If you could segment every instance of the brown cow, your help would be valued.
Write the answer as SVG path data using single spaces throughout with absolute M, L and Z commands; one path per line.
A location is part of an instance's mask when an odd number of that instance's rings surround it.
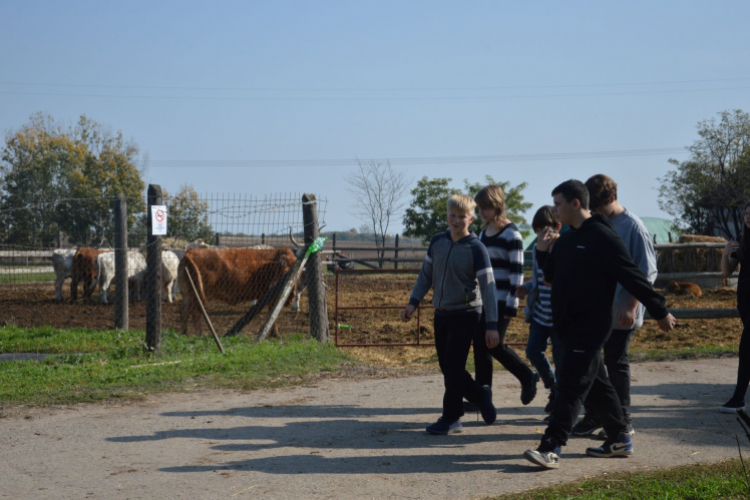
M 672 293 L 679 295 L 691 295 L 694 297 L 702 297 L 702 291 L 700 287 L 696 284 L 688 282 L 678 282 L 672 281 L 667 286 L 666 290 Z
M 71 303 L 77 302 L 78 284 L 80 281 L 83 286 L 83 300 L 89 299 L 92 295 L 96 286 L 98 275 L 96 261 L 96 257 L 102 253 L 111 252 L 111 250 L 101 250 L 93 248 L 86 248 L 84 247 L 77 250 L 74 256 L 71 271 Z
M 182 321 L 182 334 L 188 334 L 188 321 L 192 317 L 196 335 L 201 333 L 201 320 L 199 306 L 195 299 L 185 273 L 189 272 L 204 306 L 208 301 L 217 300 L 230 305 L 261 299 L 273 284 L 292 268 L 297 259 L 292 251 L 287 248 L 263 250 L 246 248 L 231 248 L 217 249 L 196 248 L 187 250 L 179 265 L 178 274 L 179 285 L 183 298 Z M 274 323 L 272 333 L 278 336 L 278 329 Z M 273 303 L 269 302 L 269 310 Z

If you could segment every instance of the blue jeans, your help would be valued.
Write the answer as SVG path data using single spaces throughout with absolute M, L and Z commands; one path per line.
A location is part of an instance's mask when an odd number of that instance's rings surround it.
M 538 372 L 544 384 L 545 388 L 550 388 L 554 386 L 556 381 L 555 373 L 549 361 L 545 355 L 549 339 L 551 340 L 552 348 L 552 355 L 556 367 L 560 366 L 560 358 L 562 346 L 554 332 L 552 327 L 547 327 L 540 324 L 532 318 L 529 329 L 529 336 L 526 351 L 526 356 Z

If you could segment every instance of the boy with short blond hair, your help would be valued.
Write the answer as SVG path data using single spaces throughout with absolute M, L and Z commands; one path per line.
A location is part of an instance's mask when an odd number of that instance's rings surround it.
M 421 301 L 432 286 L 433 294 L 435 343 L 440 367 L 443 374 L 445 387 L 442 416 L 425 430 L 432 434 L 446 434 L 462 431 L 460 419 L 463 414 L 463 397 L 479 406 L 484 421 L 489 425 L 495 421 L 496 415 L 490 388 L 479 385 L 466 370 L 466 362 L 475 332 L 480 326 L 483 308 L 486 318 L 485 343 L 492 349 L 499 343 L 497 328 L 498 315 L 493 273 L 487 251 L 475 234 L 468 230 L 474 219 L 475 203 L 471 197 L 463 195 L 453 195 L 448 200 L 448 230 L 432 237 L 421 271 L 411 293 L 409 303 L 401 312 L 402 321 L 409 321 Z

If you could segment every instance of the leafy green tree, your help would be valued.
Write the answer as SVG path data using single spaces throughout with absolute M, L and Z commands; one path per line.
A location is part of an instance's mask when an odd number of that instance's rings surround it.
M 192 186 L 185 184 L 175 196 L 164 195 L 168 210 L 168 235 L 174 237 L 191 241 L 201 238 L 208 243 L 214 242 L 214 231 L 209 223 L 208 214 L 209 207 L 207 202 L 201 200 L 198 194 Z
M 62 231 L 75 243 L 81 245 L 98 245 L 111 244 L 113 234 L 112 199 L 118 194 L 124 194 L 128 200 L 128 216 L 131 227 L 135 220 L 134 214 L 145 211 L 142 193 L 145 187 L 136 164 L 139 151 L 135 144 L 124 141 L 121 132 L 113 133 L 96 122 L 82 115 L 75 127 L 63 128 L 50 116 L 39 113 L 31 117 L 29 122 L 16 131 L 8 134 L 2 153 L 0 188 L 0 211 L 6 231 L 2 238 L 7 242 L 35 246 L 48 246 L 54 242 L 58 231 Z
M 451 178 L 436 178 L 430 179 L 426 176 L 418 181 L 417 185 L 411 192 L 413 197 L 410 207 L 406 209 L 403 221 L 405 228 L 404 235 L 410 237 L 421 238 L 425 245 L 434 234 L 447 230 L 447 200 L 451 195 L 463 193 L 460 189 L 450 187 Z M 491 184 L 500 186 L 505 193 L 508 218 L 518 224 L 527 222 L 522 214 L 528 210 L 532 204 L 524 201 L 522 192 L 528 184 L 522 183 L 512 188 L 509 182 L 500 182 L 487 175 L 484 183 L 474 183 L 464 180 L 466 195 L 475 196 L 482 187 Z M 478 232 L 481 228 L 481 222 L 478 218 L 471 226 L 471 230 Z
M 700 121 L 697 126 L 699 137 L 688 149 L 692 155 L 689 160 L 682 162 L 672 159 L 668 160 L 676 167 L 661 178 L 659 206 L 675 218 L 675 222 L 680 228 L 701 234 L 714 234 L 716 230 L 725 237 L 736 237 L 741 231 L 745 204 L 750 198 L 750 115 L 739 110 L 721 112 L 719 124 L 715 119 Z

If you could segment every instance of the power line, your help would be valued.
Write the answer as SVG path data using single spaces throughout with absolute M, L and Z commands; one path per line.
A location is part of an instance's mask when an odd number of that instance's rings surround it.
M 355 165 L 359 162 L 388 162 L 401 165 L 476 163 L 494 163 L 518 161 L 541 161 L 596 158 L 608 158 L 661 155 L 675 155 L 687 152 L 684 148 L 659 148 L 655 149 L 644 149 L 601 151 L 558 153 L 519 154 L 509 155 L 469 156 L 434 157 L 413 157 L 372 159 L 314 159 L 292 160 L 151 160 L 148 165 L 157 168 L 210 168 L 223 167 L 246 168 L 273 167 L 317 167 L 350 166 Z
M 401 101 L 472 100 L 519 99 L 542 98 L 572 97 L 621 96 L 626 95 L 663 94 L 713 91 L 750 89 L 750 87 L 723 87 L 719 88 L 685 89 L 643 91 L 559 94 L 511 95 L 487 96 L 444 96 L 422 97 L 232 97 L 210 96 L 173 96 L 139 95 L 93 94 L 45 93 L 0 91 L 0 94 L 15 95 L 25 95 L 59 97 L 83 97 L 106 98 L 189 100 L 203 100 L 207 101 L 214 100 L 239 101 Z
M 127 85 L 77 84 L 5 81 L 0 81 L 0 84 L 9 85 L 23 85 L 56 87 L 130 89 L 170 90 L 201 90 L 224 91 L 318 91 L 322 92 L 331 91 L 373 91 L 444 91 L 467 90 L 501 90 L 569 88 L 660 85 L 746 81 L 750 78 L 728 78 L 726 79 L 678 80 L 668 81 L 611 83 L 542 85 L 510 86 L 447 87 L 342 87 L 336 88 L 314 87 L 219 87 Z

